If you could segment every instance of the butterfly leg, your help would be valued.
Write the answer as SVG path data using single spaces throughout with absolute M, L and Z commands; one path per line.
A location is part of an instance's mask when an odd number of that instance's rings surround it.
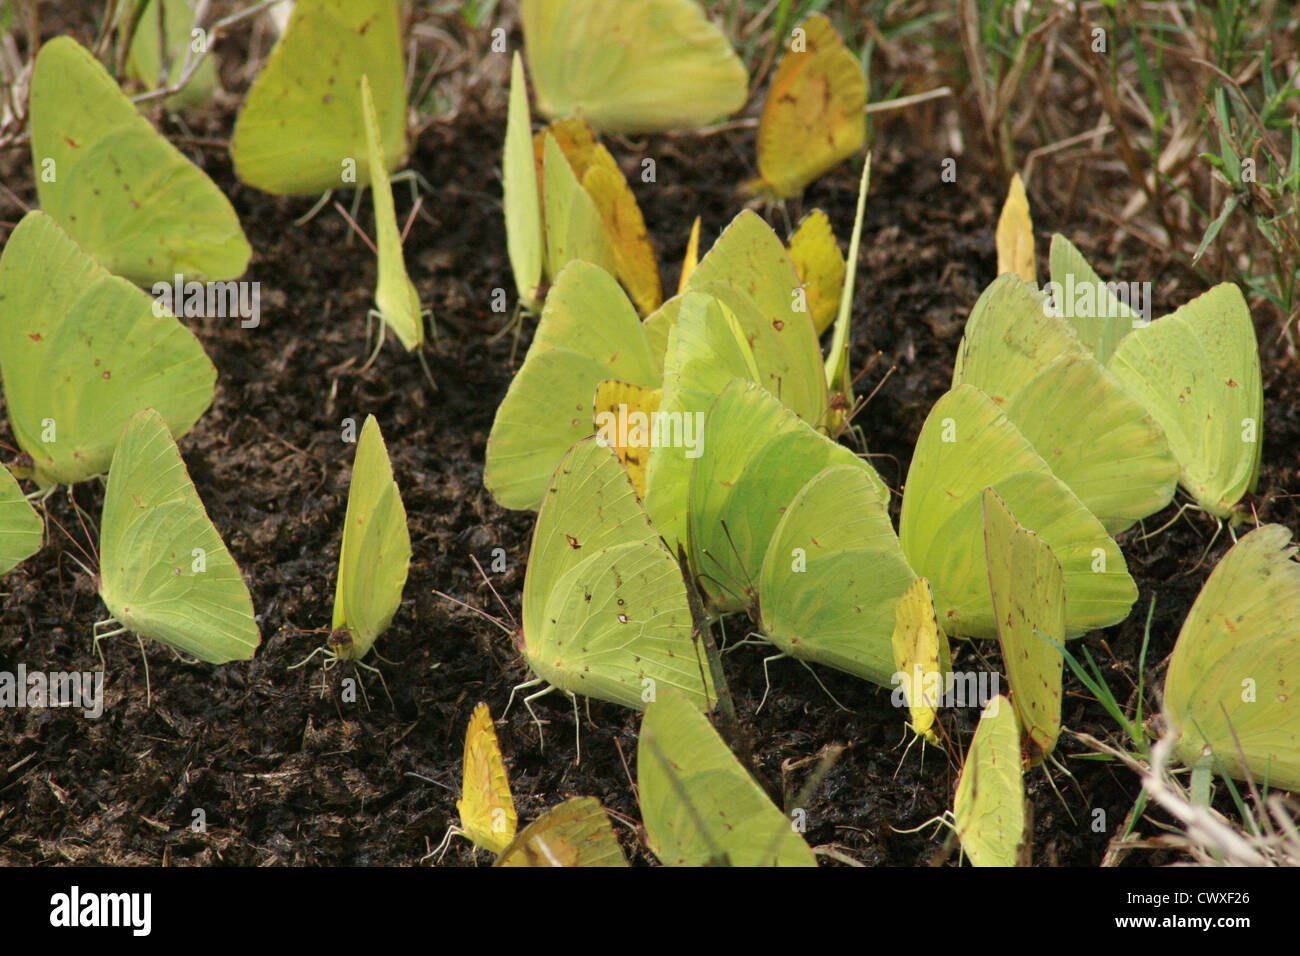
M 839 709 L 846 712 L 851 712 L 851 709 L 842 704 L 829 690 L 821 680 L 811 666 L 803 661 L 798 661 L 812 676 L 824 692 Z
M 302 667 L 315 658 L 319 654 L 329 653 L 327 646 L 323 645 L 316 648 L 304 658 L 295 664 L 287 666 L 286 670 L 294 670 Z
M 756 716 L 761 711 L 764 705 L 770 689 L 770 683 L 769 664 L 774 661 L 779 660 L 788 656 L 782 652 L 765 658 L 762 663 L 765 677 L 765 690 L 762 698 L 758 706 L 755 711 Z
M 437 391 L 438 389 L 425 357 L 423 346 L 416 348 L 416 354 L 422 368 L 425 379 L 433 390 Z
M 577 696 L 571 692 L 566 692 L 570 698 L 574 709 L 575 727 L 575 745 L 576 751 L 575 762 L 575 766 L 580 763 L 581 751 L 581 724 L 578 706 Z
M 357 188 L 353 190 L 353 198 L 349 213 L 351 222 L 355 223 L 358 215 L 360 206 L 365 189 L 363 185 L 358 184 Z M 352 238 L 352 233 L 348 232 L 345 242 L 350 245 Z
M 548 685 L 546 688 L 525 698 L 523 702 L 537 726 L 539 733 L 539 750 L 544 749 L 543 727 L 532 706 L 532 701 L 544 696 L 552 692 L 557 688 L 553 685 Z
M 543 683 L 543 678 L 537 678 L 514 686 L 511 691 L 507 706 L 501 715 L 501 720 L 504 720 L 512 705 L 517 691 L 531 688 Z
M 353 662 L 356 667 L 364 669 L 373 673 L 379 680 L 391 707 L 395 710 L 395 705 L 388 688 L 384 677 L 382 673 L 376 666 L 367 664 L 359 660 Z M 367 700 L 367 706 L 369 710 L 368 700 Z
M 1221 519 L 1216 524 L 1215 531 L 1209 542 L 1194 567 L 1183 573 L 1189 575 L 1197 570 L 1204 561 L 1218 537 L 1222 532 L 1226 522 Z M 1233 535 L 1234 539 L 1235 544 L 1235 535 Z
M 411 201 L 413 205 L 412 218 L 422 203 L 421 191 L 432 194 L 434 190 L 430 182 L 412 167 L 408 167 L 392 174 L 389 178 L 390 185 L 403 181 L 408 182 Z
M 1142 535 L 1136 540 L 1144 541 L 1161 533 L 1170 527 L 1190 508 L 1194 508 L 1194 506 L 1187 504 L 1183 504 L 1169 521 L 1154 531 Z
M 893 779 L 897 779 L 898 774 L 902 767 L 912 747 L 917 741 L 923 739 L 920 734 L 912 733 L 911 738 L 908 742 L 896 768 Z M 922 745 L 922 763 L 924 758 L 924 742 Z M 906 728 L 904 732 L 906 734 Z
M 435 350 L 441 352 L 441 345 L 438 334 L 438 327 L 433 315 L 433 311 L 431 307 L 423 307 L 422 305 L 420 314 L 422 322 L 426 316 L 428 320 L 429 336 Z
M 141 637 L 137 634 L 137 641 L 141 655 L 146 677 L 146 707 L 151 708 L 151 683 L 149 666 L 146 651 Z
M 325 206 L 329 201 L 332 195 L 332 190 L 327 190 L 304 215 L 293 221 L 294 226 L 300 226 L 304 225 L 316 216 Z
M 1069 808 L 1068 804 L 1061 793 L 1051 775 L 1044 766 L 1044 776 L 1052 789 L 1062 807 L 1070 818 L 1072 823 L 1077 826 L 1077 822 Z M 1072 777 L 1062 764 L 1057 761 L 1049 754 L 1046 758 L 1051 760 L 1053 764 Z
M 435 864 L 440 863 L 442 858 L 449 849 L 451 840 L 456 836 L 465 836 L 465 832 L 460 828 L 454 825 L 449 827 L 443 839 L 438 846 L 419 859 L 420 864 L 436 856 Z
M 119 623 L 112 617 L 95 622 L 92 628 L 92 642 L 101 662 L 101 668 L 106 669 L 106 663 L 100 645 L 101 641 L 127 632 L 127 628 Z M 100 629 L 111 625 L 117 625 L 116 629 L 109 631 L 102 631 Z
M 767 645 L 770 643 L 764 639 L 761 634 L 751 632 L 742 639 L 720 650 L 720 653 L 729 653 L 743 646 L 754 646 Z
M 366 342 L 368 346 L 370 339 L 370 333 L 372 320 L 377 319 L 379 328 L 376 346 L 358 372 L 364 372 L 374 363 L 385 341 L 387 324 L 384 320 L 382 314 L 372 309 L 367 312 Z

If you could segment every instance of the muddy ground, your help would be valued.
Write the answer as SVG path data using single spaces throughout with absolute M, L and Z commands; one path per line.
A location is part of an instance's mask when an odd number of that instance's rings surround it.
M 183 662 L 161 645 L 146 643 L 152 703 L 140 650 L 131 638 L 107 642 L 106 713 L 96 721 L 58 710 L 0 712 L 0 863 L 243 864 L 416 864 L 454 823 L 464 728 L 478 700 L 501 716 L 512 686 L 529 676 L 503 630 L 435 595 L 436 588 L 503 620 L 518 614 L 533 516 L 501 510 L 481 486 L 484 449 L 494 412 L 513 374 L 509 338 L 492 339 L 507 318 L 490 310 L 493 289 L 512 287 L 504 243 L 498 170 L 504 120 L 504 61 L 448 118 L 423 132 L 411 162 L 432 185 L 405 247 L 412 277 L 437 321 L 438 347 L 428 358 L 438 389 L 428 387 L 418 362 L 390 343 L 364 374 L 364 318 L 375 282 L 375 260 L 332 209 L 294 226 L 311 201 L 270 198 L 235 181 L 227 154 L 209 142 L 228 136 L 235 112 L 229 103 L 189 122 L 190 153 L 230 195 L 256 252 L 247 279 L 261 282 L 263 320 L 255 331 L 216 319 L 194 327 L 220 372 L 216 401 L 181 447 L 196 486 L 250 585 L 264 640 L 255 661 L 216 668 Z M 939 152 L 925 135 L 938 114 L 926 106 L 879 128 L 855 304 L 852 367 L 882 353 L 857 390 L 881 388 L 858 418 L 886 481 L 899 490 L 924 415 L 947 386 L 964 317 L 995 271 L 993 228 L 1004 184 L 973 155 L 960 160 L 957 183 L 940 182 Z M 746 646 L 726 655 L 727 674 L 755 757 L 754 770 L 776 800 L 797 789 L 808 767 L 782 770 L 836 742 L 848 747 L 808 805 L 808 840 L 868 864 L 921 864 L 934 860 L 943 840 L 930 828 L 905 834 L 949 808 L 957 766 L 942 750 L 911 748 L 888 691 L 825 668 L 810 672 L 789 660 L 774 664 L 766 705 L 762 647 Z M 353 447 L 340 438 L 344 418 L 379 417 L 408 512 L 414 556 L 401 610 L 377 646 L 384 683 L 369 672 L 295 665 L 321 643 L 328 624 Z M 498 727 L 522 824 L 569 795 L 595 795 L 611 811 L 630 859 L 651 861 L 636 838 L 637 807 L 630 781 L 639 717 L 595 700 L 582 714 L 580 763 L 576 760 L 573 710 L 556 694 L 536 705 L 546 724 L 544 746 L 526 711 L 517 706 Z M 0 668 L 96 669 L 90 624 L 104 614 L 91 579 L 69 559 L 93 542 L 62 491 L 51 499 L 48 544 L 6 579 L 0 622 Z M 658 182 L 634 185 L 672 288 L 692 216 L 701 214 L 708 244 L 742 206 L 735 187 L 753 174 L 753 128 L 707 136 L 667 136 L 612 143 L 630 173 L 646 155 L 658 161 Z M 1156 598 L 1148 663 L 1149 689 L 1208 570 L 1230 543 L 1223 534 L 1203 559 L 1214 525 L 1191 513 L 1149 541 L 1130 531 L 1121 542 L 1142 596 L 1128 622 L 1085 639 L 1119 698 L 1132 704 L 1146 608 Z M 1034 812 L 1033 860 L 1038 864 L 1096 865 L 1139 791 L 1134 776 L 1115 765 L 1077 758 L 1086 751 L 1066 734 L 1058 753 L 1078 785 L 1053 770 L 1060 797 L 1039 770 L 1026 776 Z M 1274 321 L 1257 313 L 1266 387 L 1263 469 L 1254 502 L 1260 518 L 1295 526 L 1299 394 Z M 1063 230 L 1092 255 L 1098 197 L 1084 192 L 1069 210 L 1036 210 L 1043 273 L 1048 234 Z M 847 165 L 810 187 L 802 208 L 824 207 L 842 238 L 851 226 L 857 173 Z M 1113 738 L 1118 730 L 1078 681 L 1067 675 L 1064 723 L 1072 730 Z M 28 154 L 18 148 L 0 156 L 0 175 L 19 197 L 35 205 Z M 1159 315 L 1201 290 L 1181 278 L 1155 283 Z M 957 667 L 1000 666 L 995 644 L 957 648 Z M 950 711 L 947 733 L 963 749 L 978 714 Z M 497 546 L 507 552 L 507 572 L 491 575 L 500 605 L 470 559 L 488 566 Z M 76 504 L 97 518 L 103 486 L 77 486 Z M 455 841 L 444 864 L 488 863 L 464 841 Z M 1136 248 L 1126 261 L 1129 276 L 1165 274 Z M 369 700 L 343 701 L 344 677 L 358 677 Z M 1168 862 L 1172 854 L 1146 851 L 1128 856 L 1129 866 Z M 1107 833 L 1090 829 L 1096 807 L 1106 811 Z M 196 808 L 205 811 L 207 833 L 190 830 Z M 246 80 L 226 67 L 226 86 L 238 92 Z M 730 620 L 728 639 L 744 635 L 745 621 Z M 396 190 L 400 216 L 411 206 L 406 189 Z M 1152 530 L 1173 516 L 1173 507 L 1145 523 Z M 367 199 L 360 223 L 373 226 Z M 6 229 L 20 216 L 7 205 Z M 768 218 L 785 233 L 780 210 Z

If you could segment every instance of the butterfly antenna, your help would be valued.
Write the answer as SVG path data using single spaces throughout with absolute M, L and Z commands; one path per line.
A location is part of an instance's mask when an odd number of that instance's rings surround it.
M 729 731 L 734 731 L 737 723 L 735 708 L 721 660 L 721 653 L 714 639 L 699 590 L 689 573 L 685 547 L 678 543 L 676 558 L 686 591 L 688 605 L 692 619 L 692 637 L 702 684 L 707 688 L 711 683 L 715 699 L 709 704 L 716 706 Z
M 0 182 L 0 189 L 8 196 L 9 200 L 17 206 L 21 210 L 24 215 L 30 211 L 30 207 L 4 183 Z
M 67 495 L 77 517 L 89 547 L 89 556 L 93 557 L 94 563 L 98 566 L 100 562 L 98 553 L 94 543 L 94 538 L 89 529 L 87 521 L 88 517 L 75 498 L 74 486 L 70 484 L 67 488 Z
M 41 509 L 50 522 L 54 524 L 72 544 L 87 559 L 85 563 L 70 551 L 63 552 L 81 568 L 93 581 L 97 576 L 97 571 L 92 569 L 99 566 L 98 558 L 80 541 L 70 533 L 66 527 L 43 505 Z
M 478 615 L 493 624 L 506 634 L 513 639 L 517 629 L 513 630 L 509 628 L 497 618 L 480 609 L 434 588 L 432 593 L 466 610 Z
M 354 232 L 361 237 L 372 253 L 377 257 L 378 251 L 374 243 L 361 227 L 357 223 L 354 217 L 356 204 L 355 203 L 352 215 L 336 200 L 332 204 L 335 209 L 345 220 L 350 227 L 349 238 L 352 232 Z M 359 188 L 356 193 L 359 198 L 361 191 Z
M 294 225 L 300 227 L 304 225 L 315 217 L 326 205 L 331 200 L 333 190 L 326 190 L 307 212 L 302 216 L 292 221 Z
M 613 740 L 632 792 L 635 803 L 639 806 L 640 804 L 639 788 L 637 782 L 631 773 L 630 768 L 620 742 L 616 735 Z
M 860 397 L 857 401 L 850 415 L 849 420 L 856 416 L 873 399 L 896 370 L 897 366 L 891 365 L 889 369 L 866 396 Z M 854 385 L 870 367 L 870 362 L 853 380 Z
M 507 615 L 515 630 L 518 630 L 519 624 L 507 604 L 498 593 L 489 577 L 483 570 L 476 556 L 471 554 L 471 560 L 491 592 Z
M 416 778 L 422 781 L 439 787 L 452 793 L 457 792 L 454 788 L 435 779 L 413 771 L 407 771 L 404 775 Z
M 749 594 L 756 594 L 756 590 L 748 578 L 748 569 L 744 567 L 744 563 L 739 551 L 735 545 L 725 520 L 720 520 L 720 524 L 735 558 L 737 562 L 744 570 L 747 578 L 744 593 L 737 594 L 723 582 L 715 578 L 702 574 L 698 576 L 702 578 L 707 578 L 717 584 L 731 596 L 747 607 L 753 603 L 749 598 Z M 719 560 L 706 549 L 701 552 L 708 557 L 721 569 L 725 571 Z
M 719 579 L 702 571 L 698 576 L 698 580 L 710 582 L 725 592 L 731 597 L 743 603 L 743 595 L 739 595 L 725 583 Z M 705 550 L 703 554 L 718 563 L 711 553 Z

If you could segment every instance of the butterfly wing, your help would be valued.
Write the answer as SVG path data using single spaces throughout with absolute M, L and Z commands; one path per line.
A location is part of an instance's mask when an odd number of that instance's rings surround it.
M 105 494 L 101 527 L 101 576 L 99 593 L 114 618 L 130 630 L 213 664 L 252 657 L 260 641 L 250 597 L 238 568 L 203 507 L 165 422 L 155 411 L 147 409 L 135 415 L 125 429 L 115 452 Z

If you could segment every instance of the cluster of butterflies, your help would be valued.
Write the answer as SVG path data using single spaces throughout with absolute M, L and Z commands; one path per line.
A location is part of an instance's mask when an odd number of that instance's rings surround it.
M 1011 697 L 989 701 L 964 764 L 954 807 L 956 829 L 973 863 L 1013 863 L 1025 842 L 1022 770 L 1050 755 L 1059 734 L 1063 642 L 1127 618 L 1137 593 L 1114 536 L 1168 505 L 1180 484 L 1202 510 L 1234 520 L 1258 473 L 1263 405 L 1258 353 L 1248 309 L 1236 286 L 1222 285 L 1149 325 L 1113 297 L 1076 249 L 1058 235 L 1051 244 L 1051 289 L 1096 288 L 1090 308 L 1038 291 L 1028 204 L 1016 180 L 998 226 L 999 273 L 969 316 L 952 383 L 925 421 L 906 482 L 897 532 L 889 516 L 890 490 L 867 462 L 838 442 L 856 408 L 848 362 L 849 321 L 870 166 L 866 161 L 846 258 L 824 213 L 809 214 L 786 244 L 754 211 L 740 212 L 701 258 L 696 221 L 676 294 L 666 299 L 646 224 L 620 167 L 598 136 L 700 126 L 730 115 L 747 100 L 747 72 L 695 0 L 520 0 L 533 103 L 551 124 L 534 134 L 523 62 L 514 57 L 503 163 L 506 234 L 521 309 L 541 316 L 530 348 L 495 416 L 483 480 L 502 507 L 539 511 L 525 581 L 520 649 L 540 684 L 645 711 L 638 775 L 649 846 L 663 862 L 812 863 L 812 853 L 707 723 L 724 678 L 704 636 L 709 621 L 744 611 L 779 652 L 891 687 L 898 672 L 922 678 L 905 685 L 913 729 L 936 741 L 952 637 L 1001 640 Z M 10 422 L 41 489 L 109 473 L 101 526 L 99 591 L 112 616 L 96 634 L 131 631 L 212 663 L 251 658 L 261 640 L 248 591 L 198 496 L 174 444 L 210 406 L 217 374 L 196 339 L 137 286 L 176 275 L 215 280 L 241 275 L 252 253 L 228 202 L 212 182 L 153 129 L 93 57 L 67 37 L 43 47 L 32 79 L 32 148 L 42 206 L 16 227 L 0 259 L 0 365 Z M 404 57 L 394 1 L 300 0 L 244 104 L 230 145 L 238 177 L 265 192 L 302 196 L 369 181 L 374 197 L 379 265 L 375 312 L 409 351 L 424 343 L 424 315 L 403 261 L 389 176 L 406 158 Z M 1242 537 L 1211 576 L 1185 624 L 1169 667 L 1163 706 L 1186 764 L 1210 749 L 1224 772 L 1300 789 L 1300 743 L 1290 690 L 1300 678 L 1300 575 L 1286 529 L 1268 525 Z M 861 67 L 823 16 L 801 23 L 775 72 L 759 124 L 755 197 L 786 198 L 864 147 L 866 86 Z M 330 651 L 360 661 L 396 614 L 412 555 L 404 510 L 378 424 L 368 417 L 358 440 L 342 540 Z M 612 863 L 623 859 L 598 803 L 570 800 L 515 836 L 516 813 L 486 707 L 467 736 L 462 829 L 506 863 Z M 0 468 L 0 574 L 41 547 L 43 524 L 9 470 Z M 136 75 L 158 81 L 164 59 L 132 48 Z M 628 413 L 639 424 L 611 438 L 599 421 Z M 1260 683 L 1258 698 L 1238 693 L 1244 678 Z M 170 27 L 136 42 L 162 44 Z
M 621 222 L 641 241 L 642 218 L 608 213 L 590 182 L 602 148 L 589 126 L 568 118 L 532 134 L 521 63 L 515 62 L 504 162 L 507 234 L 522 303 L 541 312 L 536 336 L 497 413 L 487 449 L 484 483 L 502 506 L 538 511 L 525 585 L 521 650 L 545 687 L 653 711 L 653 686 L 706 711 L 715 705 L 721 680 L 699 639 L 707 621 L 744 611 L 779 652 L 889 686 L 903 673 L 913 729 L 938 743 L 952 637 L 1000 640 L 1011 693 L 989 701 L 963 769 L 954 804 L 954 826 L 974 864 L 1007 865 L 1026 858 L 1023 770 L 1050 756 L 1060 732 L 1064 642 L 1127 619 L 1138 593 L 1115 537 L 1170 504 L 1180 483 L 1199 509 L 1240 524 L 1242 497 L 1255 486 L 1262 438 L 1262 388 L 1257 344 L 1248 308 L 1236 286 L 1223 284 L 1153 323 L 1122 301 L 1063 236 L 1051 243 L 1049 292 L 1038 289 L 1029 206 L 1017 176 L 998 226 L 999 272 L 969 316 L 949 391 L 936 402 L 921 431 L 904 488 L 897 533 L 889 517 L 890 491 L 868 463 L 836 442 L 852 406 L 844 348 L 868 176 L 865 169 L 846 263 L 824 216 L 806 219 L 788 246 L 752 211 L 739 214 L 697 263 L 694 232 L 676 296 L 658 303 L 626 256 L 615 254 Z M 1300 725 L 1288 689 L 1300 678 L 1300 619 L 1280 596 L 1300 594 L 1300 575 L 1286 529 L 1269 525 L 1243 537 L 1222 562 L 1186 622 L 1169 666 L 1163 716 L 1189 766 L 1211 751 L 1221 772 L 1300 787 Z M 1251 618 L 1220 584 L 1224 577 L 1274 591 Z M 604 425 L 615 413 L 644 423 L 612 438 Z M 825 356 L 818 337 L 834 320 L 835 335 Z M 1260 683 L 1259 696 L 1241 693 L 1243 680 Z
M 154 129 L 94 56 L 69 37 L 57 37 L 41 47 L 33 71 L 30 108 L 34 173 L 42 209 L 30 211 L 12 232 L 0 258 L 0 372 L 14 438 L 33 463 L 15 471 L 38 485 L 38 495 L 108 473 L 100 530 L 98 590 L 111 616 L 95 625 L 96 640 L 129 631 L 213 664 L 252 658 L 261 640 L 248 589 L 189 478 L 174 441 L 192 428 L 212 402 L 217 373 L 195 336 L 140 286 L 171 285 L 174 277 L 214 283 L 242 276 L 252 253 L 232 207 L 216 185 Z M 408 348 L 423 337 L 419 300 L 403 266 L 388 171 L 405 157 L 405 87 L 397 4 L 302 0 L 246 102 L 231 147 L 242 180 L 272 193 L 306 194 L 341 186 L 349 169 L 373 187 L 380 262 L 375 300 L 378 311 Z M 358 439 L 343 535 L 330 652 L 359 660 L 388 625 L 399 604 L 411 553 L 405 515 L 378 424 L 369 417 Z M 183 0 L 161 0 L 142 11 L 127 59 L 129 77 L 156 83 L 163 58 L 182 69 L 194 14 Z M 0 469 L 0 573 L 6 572 L 41 547 L 44 525 L 9 469 Z M 334 50 L 335 73 L 322 73 L 313 57 Z M 195 73 L 205 102 L 216 69 Z

